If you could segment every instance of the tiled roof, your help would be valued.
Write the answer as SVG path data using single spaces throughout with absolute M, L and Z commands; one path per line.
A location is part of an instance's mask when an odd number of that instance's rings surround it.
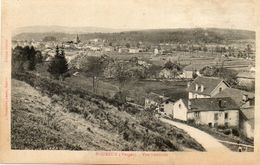
M 230 110 L 238 110 L 239 108 L 239 107 L 230 97 L 226 97 L 224 98 L 205 98 L 191 99 L 190 102 L 190 110 L 191 112 L 196 111 L 213 111 Z
M 188 99 L 182 99 L 184 98 L 181 99 L 186 107 L 188 107 Z
M 198 93 L 199 94 L 210 95 L 213 90 L 222 82 L 227 83 L 221 79 L 213 77 L 197 77 L 190 85 L 187 89 L 187 91 L 192 92 Z M 203 85 L 204 89 L 202 93 L 201 91 L 201 85 Z M 198 84 L 199 88 L 196 92 L 196 84 Z
M 249 92 L 237 89 L 231 88 L 227 88 L 225 89 L 213 97 L 230 97 L 240 106 L 244 104 L 243 97 L 243 95 L 247 95 L 248 97 L 248 99 L 253 99 L 255 97 L 254 93 Z

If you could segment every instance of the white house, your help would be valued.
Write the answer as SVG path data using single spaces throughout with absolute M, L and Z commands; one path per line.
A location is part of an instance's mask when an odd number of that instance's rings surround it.
M 156 47 L 154 50 L 154 55 L 160 54 L 159 53 L 159 51 Z
M 129 53 L 139 53 L 140 51 L 140 49 L 136 48 L 129 48 Z
M 229 86 L 223 79 L 221 79 L 213 77 L 202 77 L 198 76 L 192 83 L 188 82 L 187 92 L 188 90 L 189 94 L 188 99 L 201 98 L 208 98 L 212 97 L 217 94 L 223 90 L 230 87 Z
M 189 100 L 189 109 L 187 115 L 188 120 L 193 120 L 196 124 L 200 124 L 207 125 L 210 127 L 224 126 L 229 127 L 239 127 L 240 123 L 239 124 L 240 113 L 239 106 L 229 97 L 225 97 L 227 98 L 207 98 L 193 99 Z
M 183 121 L 187 121 L 188 104 L 188 100 L 182 99 L 177 100 L 174 104 L 173 109 L 173 117 L 174 119 L 178 119 Z
M 241 110 L 242 114 L 242 118 L 243 117 L 240 123 L 241 125 L 239 126 L 243 129 L 241 129 L 244 135 L 249 138 L 252 139 L 254 138 L 254 124 L 255 126 L 254 121 L 255 123 L 254 118 L 255 120 L 254 114 L 255 110 L 254 107 L 250 107 L 252 108 L 246 108 Z

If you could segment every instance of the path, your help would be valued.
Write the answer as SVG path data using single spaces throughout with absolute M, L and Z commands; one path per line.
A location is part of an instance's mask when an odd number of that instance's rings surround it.
M 206 151 L 212 152 L 219 152 L 226 151 L 224 152 L 230 151 L 229 149 L 222 144 L 216 139 L 210 135 L 198 129 L 187 125 L 179 122 L 177 122 L 163 118 L 160 118 L 161 121 L 172 125 L 184 130 L 186 132 L 192 137 L 205 148 Z

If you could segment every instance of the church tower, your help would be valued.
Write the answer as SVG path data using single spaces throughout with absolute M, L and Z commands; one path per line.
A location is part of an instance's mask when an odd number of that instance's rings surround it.
M 81 42 L 77 33 L 76 42 L 76 43 L 80 43 Z

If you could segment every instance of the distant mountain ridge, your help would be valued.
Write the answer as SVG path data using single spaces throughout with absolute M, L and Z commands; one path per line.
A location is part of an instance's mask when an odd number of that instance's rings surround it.
M 14 40 L 42 40 L 46 36 L 53 36 L 57 38 L 57 40 L 65 41 L 75 39 L 76 34 L 79 34 L 81 40 L 84 41 L 89 39 L 98 38 L 104 39 L 113 42 L 142 41 L 145 42 L 160 43 L 164 42 L 179 43 L 224 43 L 231 42 L 237 40 L 255 40 L 255 31 L 244 30 L 230 29 L 208 28 L 189 28 L 167 29 L 144 29 L 140 30 L 126 29 L 115 29 L 92 27 L 76 27 L 50 26 L 39 26 L 37 27 L 27 27 L 18 29 L 14 34 L 13 37 Z
M 58 26 L 25 26 L 27 27 L 22 27 L 18 28 L 13 31 L 13 34 L 16 35 L 23 33 L 63 33 L 74 34 L 93 33 L 97 32 L 106 33 L 111 33 L 116 32 L 127 31 L 130 29 L 117 29 L 111 28 L 95 27 L 91 26 L 79 27 Z

